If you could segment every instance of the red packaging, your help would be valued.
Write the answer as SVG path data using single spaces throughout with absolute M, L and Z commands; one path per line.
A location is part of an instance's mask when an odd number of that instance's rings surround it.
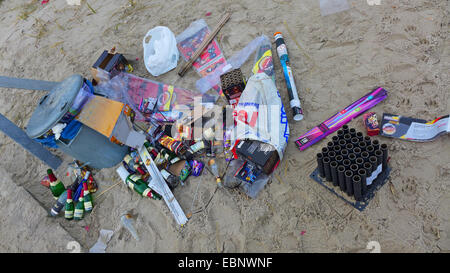
M 367 112 L 369 113 L 365 113 L 363 116 L 364 125 L 367 131 L 367 135 L 370 136 L 378 135 L 380 131 L 377 118 L 376 113 L 372 112 Z

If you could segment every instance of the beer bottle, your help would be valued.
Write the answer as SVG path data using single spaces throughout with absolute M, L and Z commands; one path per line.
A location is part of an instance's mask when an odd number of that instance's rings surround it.
M 76 204 L 74 212 L 74 219 L 77 220 L 81 220 L 83 218 L 84 212 L 84 200 L 83 195 L 84 197 L 84 191 L 81 191 L 81 192 L 78 203 Z
M 59 199 L 57 198 L 65 191 L 65 187 L 63 183 L 59 180 L 56 177 L 51 169 L 48 169 L 47 172 L 48 176 L 50 180 L 50 189 L 55 199 Z
M 65 206 L 65 219 L 70 220 L 72 220 L 74 216 L 74 204 L 72 198 L 72 191 L 71 189 L 67 189 L 67 198 Z

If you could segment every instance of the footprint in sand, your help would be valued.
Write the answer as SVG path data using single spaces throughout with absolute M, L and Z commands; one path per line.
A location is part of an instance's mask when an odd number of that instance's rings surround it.
M 416 178 L 413 177 L 409 177 L 402 181 L 403 186 L 402 189 L 402 190 L 407 196 L 411 196 L 417 193 L 417 185 Z

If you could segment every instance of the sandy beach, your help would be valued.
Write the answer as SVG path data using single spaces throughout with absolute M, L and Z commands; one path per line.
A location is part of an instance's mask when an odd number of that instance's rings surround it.
M 384 112 L 429 120 L 449 114 L 450 45 L 447 36 L 450 23 L 448 1 L 438 0 L 393 1 L 381 0 L 381 4 L 371 6 L 364 0 L 348 0 L 351 9 L 322 17 L 318 0 L 260 0 L 194 1 L 93 0 L 83 1 L 81 6 L 71 6 L 61 0 L 51 0 L 46 4 L 31 0 L 0 1 L 0 75 L 52 81 L 59 81 L 75 73 L 91 79 L 90 68 L 103 51 L 114 47 L 129 60 L 138 76 L 194 90 L 199 75 L 191 68 L 184 77 L 178 77 L 176 69 L 155 78 L 147 71 L 143 62 L 142 40 L 148 30 L 157 26 L 166 26 L 176 35 L 185 30 L 191 22 L 203 18 L 212 29 L 227 10 L 233 14 L 216 38 L 227 59 L 263 33 L 271 39 L 275 31 L 283 31 L 305 116 L 302 121 L 293 122 L 281 66 L 272 43 L 277 84 L 289 118 L 290 138 L 284 156 L 273 177 L 255 200 L 236 190 L 216 188 L 213 176 L 206 171 L 198 178 L 190 176 L 185 186 L 176 187 L 173 193 L 183 209 L 189 212 L 198 185 L 198 196 L 192 210 L 197 211 L 184 227 L 178 227 L 165 202 L 141 197 L 120 183 L 97 198 L 94 193 L 95 210 L 81 221 L 67 221 L 62 217 L 52 218 L 46 214 L 54 203 L 51 192 L 39 183 L 48 167 L 4 134 L 0 134 L 0 252 L 69 252 L 65 245 L 73 239 L 80 244 L 82 252 L 87 252 L 96 242 L 101 229 L 114 230 L 105 252 L 207 252 L 212 253 L 247 252 L 370 252 L 366 247 L 369 241 L 378 241 L 382 252 L 450 252 L 450 135 L 444 135 L 431 142 L 418 143 L 377 136 L 373 137 L 389 146 L 391 173 L 389 180 L 377 193 L 366 209 L 360 212 L 323 188 L 309 177 L 316 166 L 315 156 L 332 136 L 303 151 L 299 151 L 294 142 L 298 137 L 378 86 L 384 87 L 388 92 L 388 98 L 372 109 L 380 118 Z M 26 126 L 43 92 L 0 88 L 0 112 L 20 127 Z M 121 181 L 114 168 L 93 171 L 93 175 L 99 186 L 98 194 Z M 135 226 L 141 239 L 137 241 L 121 226 L 120 216 L 128 212 L 135 216 Z M 51 150 L 65 161 L 55 173 L 67 186 L 71 183 L 65 175 L 68 165 L 73 159 L 57 150 Z M 241 68 L 247 78 L 251 76 L 253 55 Z M 350 121 L 349 126 L 364 132 L 362 117 Z M 223 160 L 217 160 L 222 173 L 225 167 Z

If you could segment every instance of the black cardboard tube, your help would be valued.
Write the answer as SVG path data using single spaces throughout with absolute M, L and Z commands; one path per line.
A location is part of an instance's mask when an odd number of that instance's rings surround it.
M 355 163 L 356 158 L 357 158 L 355 154 L 354 153 L 350 153 L 348 156 L 348 158 L 351 162 L 352 164 Z
M 361 177 L 358 175 L 354 175 L 352 179 L 353 185 L 353 192 L 355 199 L 355 200 L 360 201 L 362 200 L 361 180 Z
M 384 144 L 384 143 L 380 145 L 381 150 L 383 153 L 383 170 L 385 170 L 387 166 L 388 150 L 387 144 Z
M 334 151 L 329 151 L 328 156 L 330 158 L 330 162 L 335 160 L 336 154 Z
M 376 170 L 378 165 L 377 164 L 377 158 L 374 156 L 370 156 L 369 159 L 370 164 L 371 162 L 372 167 L 372 171 L 375 171 Z
M 369 160 L 369 156 L 370 156 L 368 152 L 364 151 L 361 153 L 361 158 L 366 162 L 370 161 Z
M 375 151 L 380 149 L 380 145 L 378 140 L 373 140 L 372 142 L 372 146 L 374 146 Z
M 351 166 L 351 161 L 348 159 L 344 159 L 343 162 L 343 166 L 347 169 L 345 170 L 349 170 L 350 164 Z
M 363 138 L 363 133 L 361 132 L 357 132 L 356 134 L 356 138 L 357 137 L 359 141 L 363 141 L 364 137 Z
M 338 172 L 339 188 L 340 186 L 341 191 L 345 192 L 346 190 L 345 174 L 345 167 L 341 165 L 342 166 L 339 166 L 337 170 Z
M 347 134 L 344 135 L 344 140 L 347 142 L 345 143 L 350 143 L 351 139 L 351 135 L 347 133 Z
M 339 140 L 339 144 L 341 147 L 341 149 L 344 149 L 346 144 L 345 138 L 344 140 L 343 138 Z
M 355 174 L 357 174 L 358 166 L 359 165 L 353 164 L 350 165 L 350 170 Z
M 333 149 L 334 143 L 331 141 L 327 143 L 327 148 L 331 151 Z
M 342 148 L 340 147 L 342 146 L 336 145 L 333 147 L 333 149 L 337 156 L 338 155 L 339 155 L 341 151 Z
M 351 128 L 349 129 L 349 133 L 352 137 L 352 138 L 356 136 L 356 132 L 357 132 L 355 128 Z
M 323 147 L 322 150 L 323 157 L 327 157 L 328 155 L 329 149 L 327 147 Z
M 364 197 L 367 191 L 367 181 L 366 183 L 367 174 L 366 170 L 362 168 L 361 167 L 358 171 L 358 174 L 361 178 L 361 191 L 362 197 Z
M 349 152 L 352 151 L 354 147 L 353 144 L 349 143 L 347 143 L 345 147 Z
M 338 165 L 342 165 L 342 163 L 344 159 L 342 155 L 336 155 L 335 160 L 338 164 Z
M 366 151 L 370 154 L 368 155 L 373 156 L 375 151 L 374 147 L 372 145 L 368 145 L 366 148 Z
M 375 151 L 375 155 L 377 158 L 377 165 L 382 164 L 383 162 L 383 152 L 381 150 L 377 150 Z
M 345 170 L 346 187 L 346 191 L 347 195 L 352 196 L 353 194 L 353 184 L 352 182 L 353 172 L 349 170 L 347 170 L 346 172 Z
M 353 153 L 358 157 L 360 157 L 362 151 L 361 150 L 359 147 L 355 147 L 353 150 Z
M 338 164 L 336 161 L 332 161 L 330 164 L 330 168 L 331 172 L 333 186 L 337 186 L 339 185 L 338 178 L 337 170 Z
M 345 160 L 346 159 L 348 158 L 349 151 L 346 149 L 343 149 L 341 150 L 341 154 Z
M 360 141 L 358 145 L 361 150 L 361 151 L 365 151 L 366 150 L 366 146 L 367 146 L 365 142 L 364 141 Z
M 360 142 L 358 138 L 356 137 L 352 137 L 351 140 L 352 145 L 355 147 L 357 147 L 359 142 Z
M 363 169 L 364 161 L 361 157 L 357 157 L 355 161 L 355 164 L 359 166 L 357 167 L 361 169 L 362 167 Z
M 370 136 L 365 136 L 364 139 L 365 144 L 366 142 L 366 146 L 372 145 L 371 144 L 371 140 Z
M 343 130 L 338 130 L 337 133 L 337 135 L 339 139 L 343 139 L 344 134 Z
M 342 132 L 343 130 L 344 134 L 347 134 L 349 132 L 349 128 L 348 125 L 344 124 L 342 127 Z
M 372 174 L 372 164 L 369 162 L 365 162 L 363 166 L 364 166 L 364 168 L 366 171 L 366 176 L 367 178 L 371 176 Z
M 334 146 L 338 145 L 339 139 L 340 138 L 336 135 L 332 137 L 332 141 Z
M 321 153 L 319 153 L 316 155 L 318 167 L 319 173 L 319 175 L 323 178 L 325 177 L 323 161 L 323 154 Z
M 324 171 L 325 177 L 327 181 L 332 181 L 331 175 L 330 164 L 331 161 L 329 157 L 324 157 L 323 160 L 324 167 Z

